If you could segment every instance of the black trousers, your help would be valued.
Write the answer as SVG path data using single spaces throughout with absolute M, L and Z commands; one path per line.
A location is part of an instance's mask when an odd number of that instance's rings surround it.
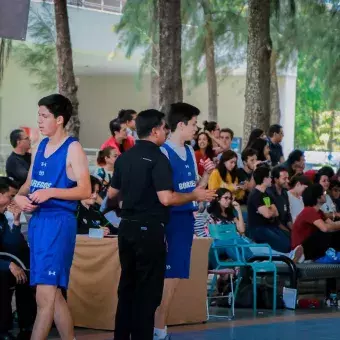
M 327 249 L 329 248 L 333 248 L 337 251 L 340 251 L 340 231 L 327 233 L 322 231 L 318 230 L 310 236 L 304 241 L 302 243 L 306 260 L 315 260 L 324 256 Z
M 119 226 L 118 239 L 120 261 L 122 269 L 118 291 L 118 303 L 115 324 L 115 340 L 153 340 L 154 317 L 155 311 L 161 302 L 163 289 L 165 270 L 166 249 L 165 240 L 165 226 L 160 223 L 142 223 L 135 221 L 123 220 Z
M 12 302 L 13 286 L 15 289 L 15 294 L 19 328 L 22 329 L 30 329 L 33 325 L 35 320 L 37 308 L 35 298 L 34 289 L 29 286 L 29 282 L 22 284 L 16 284 L 16 280 L 9 270 L 7 271 L 0 271 L 0 333 L 9 331 L 13 327 L 12 312 L 12 308 L 11 304 Z M 29 275 L 27 272 L 26 274 L 29 279 Z

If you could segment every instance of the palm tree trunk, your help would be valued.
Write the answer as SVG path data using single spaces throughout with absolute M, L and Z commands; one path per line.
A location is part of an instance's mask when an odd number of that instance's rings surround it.
M 331 115 L 330 121 L 329 136 L 328 143 L 327 147 L 329 152 L 333 152 L 334 146 L 334 135 L 335 121 L 336 115 L 335 110 L 332 110 Z
M 218 95 L 217 90 L 217 81 L 215 64 L 214 37 L 214 33 L 211 25 L 212 21 L 212 17 L 209 6 L 209 0 L 202 0 L 202 5 L 205 17 L 205 26 L 206 30 L 205 43 L 206 72 L 207 77 L 208 93 L 208 117 L 210 121 L 217 121 L 218 117 L 217 98 Z
M 67 0 L 58 0 L 54 1 L 56 28 L 56 40 L 57 62 L 58 66 L 57 69 L 57 73 L 59 93 L 70 99 L 73 106 L 73 115 L 67 127 L 67 129 L 70 135 L 77 137 L 79 136 L 80 124 L 78 113 L 78 109 L 79 103 L 77 97 L 77 92 L 78 88 L 76 82 L 73 67 L 73 62 L 71 41 L 67 8 Z
M 159 104 L 162 111 L 167 112 L 171 103 L 180 102 L 183 100 L 183 93 L 181 71 L 181 0 L 159 0 L 158 4 L 159 12 Z
M 245 103 L 244 129 L 243 138 L 245 145 L 253 128 L 260 128 L 267 131 L 270 119 L 270 64 L 271 46 L 269 18 L 270 18 L 270 0 L 249 0 L 248 33 L 247 68 L 246 80 Z
M 153 13 L 152 18 L 153 16 L 152 31 L 152 45 L 151 68 L 151 108 L 155 109 L 159 109 L 159 57 L 158 28 L 157 30 L 158 24 L 158 0 L 153 0 Z
M 4 71 L 9 59 L 12 49 L 12 40 L 8 39 L 0 38 L 0 87 L 2 84 L 4 73 Z
M 277 74 L 277 69 L 276 65 L 277 59 L 277 55 L 274 50 L 273 52 L 272 50 L 270 61 L 270 125 L 276 124 L 280 124 L 281 114 L 280 107 L 279 92 Z

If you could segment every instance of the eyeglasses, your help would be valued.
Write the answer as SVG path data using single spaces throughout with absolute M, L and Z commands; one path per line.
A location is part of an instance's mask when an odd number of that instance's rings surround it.
M 232 197 L 230 196 L 222 196 L 221 198 L 225 199 L 226 200 L 232 200 Z

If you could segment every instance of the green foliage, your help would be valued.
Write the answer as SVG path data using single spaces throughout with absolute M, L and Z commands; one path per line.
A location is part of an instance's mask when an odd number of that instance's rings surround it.
M 16 45 L 13 51 L 13 56 L 20 66 L 27 70 L 32 75 L 36 77 L 38 81 L 32 84 L 40 91 L 45 92 L 55 91 L 57 87 L 57 64 L 55 43 L 56 41 L 54 16 L 52 10 L 52 6 L 44 3 L 41 7 L 43 11 L 35 11 L 31 10 L 30 13 L 28 32 L 34 43 L 30 44 L 22 42 Z

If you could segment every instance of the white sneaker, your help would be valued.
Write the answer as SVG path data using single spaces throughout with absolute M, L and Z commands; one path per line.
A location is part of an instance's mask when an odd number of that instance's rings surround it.
M 304 251 L 302 245 L 298 245 L 295 249 L 290 252 L 289 256 L 294 263 L 303 263 L 305 260 Z

